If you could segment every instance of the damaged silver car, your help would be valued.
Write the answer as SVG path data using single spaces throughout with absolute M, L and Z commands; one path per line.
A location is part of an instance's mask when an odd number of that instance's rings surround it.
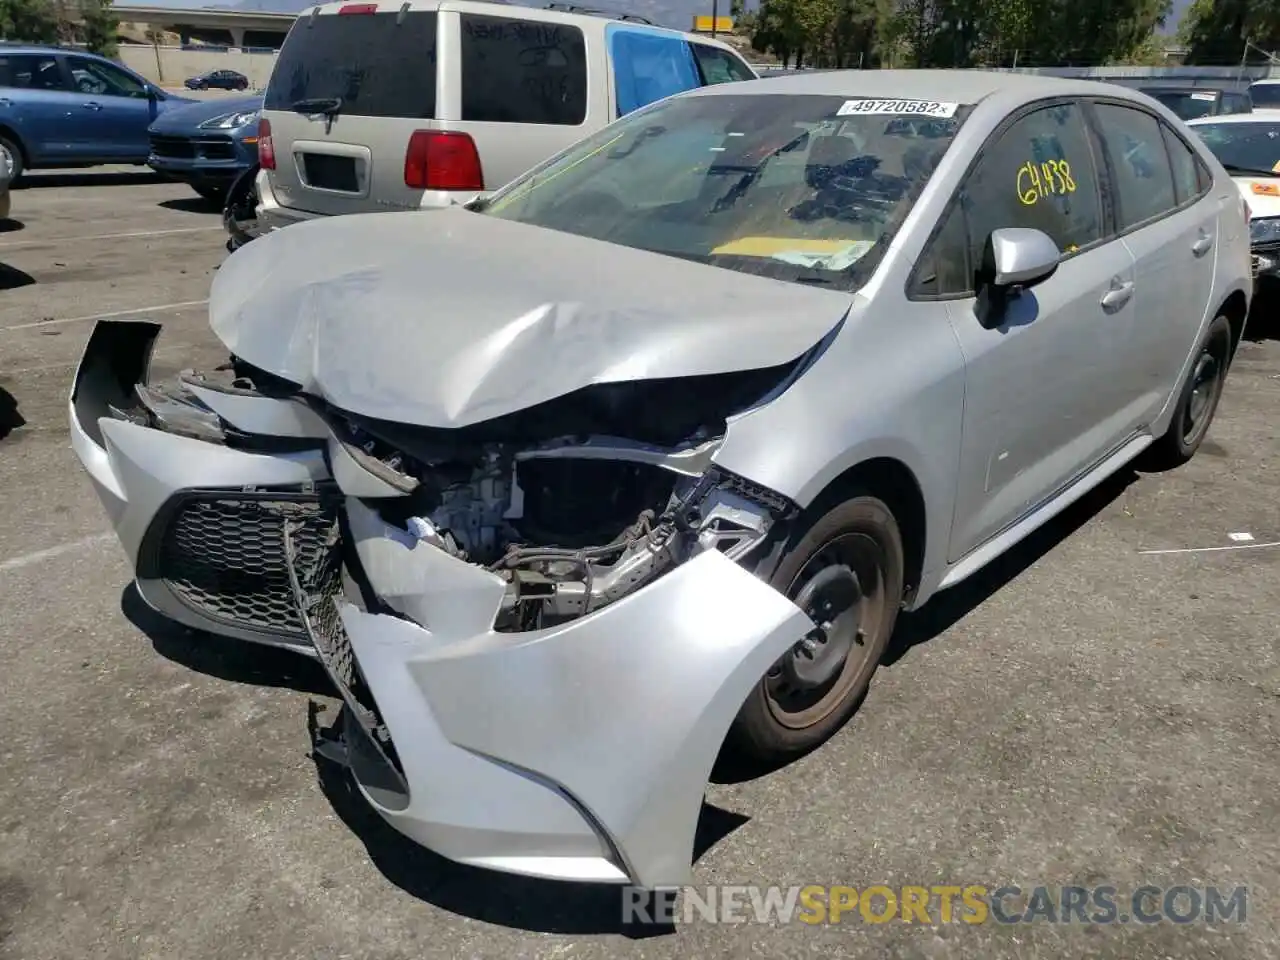
M 756 761 L 784 762 L 829 738 L 864 695 L 900 613 L 972 574 L 1142 451 L 1176 464 L 1192 456 L 1209 426 L 1246 310 L 1250 279 L 1244 214 L 1216 198 L 1232 189 L 1224 171 L 1167 113 L 1116 87 L 1000 74 L 873 71 L 795 76 L 707 88 L 638 110 L 475 204 L 432 213 L 355 215 L 296 225 L 234 252 L 215 277 L 210 323 L 231 356 L 224 368 L 149 385 L 146 370 L 159 325 L 125 320 L 98 324 L 78 372 L 70 404 L 72 436 L 151 605 L 184 625 L 318 656 L 348 705 L 342 730 L 325 748 L 349 766 L 368 801 L 403 834 L 456 861 L 529 875 L 658 887 L 687 882 L 703 788 L 722 748 Z M 1133 164 L 1169 183 L 1170 206 L 1129 225 Z M 1114 109 L 1152 123 L 1160 155 L 1106 139 Z

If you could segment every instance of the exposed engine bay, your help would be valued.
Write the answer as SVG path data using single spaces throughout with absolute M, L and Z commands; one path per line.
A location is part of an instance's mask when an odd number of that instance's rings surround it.
M 364 500 L 384 521 L 460 559 L 486 568 L 509 584 L 495 629 L 521 632 L 553 625 L 613 603 L 703 550 L 715 549 L 741 560 L 764 541 L 776 523 L 796 512 L 789 500 L 714 467 L 711 460 L 724 435 L 726 418 L 784 388 L 797 363 L 778 368 L 670 381 L 640 381 L 591 387 L 540 405 L 461 429 L 436 429 L 377 421 L 324 407 L 307 399 L 351 458 L 397 494 Z M 298 398 L 288 384 L 260 373 L 234 361 L 212 376 L 184 373 L 175 387 L 137 389 L 138 406 L 116 414 L 165 429 L 239 447 L 260 447 L 272 438 L 244 434 L 202 404 L 185 384 L 261 398 Z

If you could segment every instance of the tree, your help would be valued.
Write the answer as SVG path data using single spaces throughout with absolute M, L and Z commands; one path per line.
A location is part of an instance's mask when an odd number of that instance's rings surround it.
M 1238 63 L 1245 57 L 1246 42 L 1268 51 L 1280 50 L 1280 0 L 1195 0 L 1184 16 L 1179 31 L 1181 41 L 1188 49 L 1186 62 L 1190 64 L 1215 64 Z
M 49 0 L 0 0 L 0 37 L 15 41 L 46 44 L 56 42 L 58 38 L 58 21 L 56 12 Z
M 113 58 L 117 52 L 117 34 L 119 21 L 112 11 L 110 0 L 81 0 L 80 7 L 83 40 L 90 52 Z

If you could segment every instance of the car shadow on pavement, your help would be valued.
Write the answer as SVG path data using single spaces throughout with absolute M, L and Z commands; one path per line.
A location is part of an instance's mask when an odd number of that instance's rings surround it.
M 198 196 L 192 196 L 165 200 L 158 203 L 159 207 L 179 212 L 202 213 L 220 213 L 223 208 L 222 202 Z
M 0 262 L 0 291 L 16 289 L 37 283 L 36 278 L 24 271 Z
M 136 585 L 131 583 L 122 593 L 121 610 L 125 617 L 150 640 L 157 653 L 175 663 L 214 678 L 240 684 L 286 688 L 313 695 L 337 696 L 328 676 L 317 662 L 303 655 L 284 649 L 219 637 L 186 628 L 169 620 L 149 607 L 138 592 Z
M 4 388 L 0 386 L 0 441 L 6 438 L 15 430 L 26 425 L 26 421 L 19 411 L 17 399 Z
M 147 169 L 139 171 L 80 172 L 36 172 L 25 175 L 12 188 L 13 190 L 40 189 L 59 187 L 99 186 L 115 185 L 120 186 L 153 184 L 167 182 L 159 175 Z
M 25 229 L 25 223 L 21 221 L 5 218 L 7 219 L 0 219 L 0 233 L 4 233 L 17 232 Z
M 369 805 L 344 767 L 329 759 L 313 754 L 319 784 L 335 813 L 365 846 L 373 864 L 392 884 L 421 901 L 470 919 L 522 930 L 565 935 L 614 934 L 638 940 L 676 932 L 671 923 L 639 922 L 636 913 L 626 909 L 628 887 L 541 879 L 498 872 L 456 863 L 418 845 L 387 824 Z M 748 821 L 747 817 L 703 802 L 694 843 L 694 861 L 730 833 Z M 307 721 L 313 741 L 319 733 L 318 708 L 313 704 Z M 658 915 L 652 899 L 639 903 L 639 917 Z

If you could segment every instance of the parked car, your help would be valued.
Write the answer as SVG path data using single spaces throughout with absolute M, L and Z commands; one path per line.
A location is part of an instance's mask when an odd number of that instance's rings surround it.
M 1201 87 L 1143 86 L 1139 90 L 1163 104 L 1184 121 L 1200 117 L 1247 113 L 1251 112 L 1253 105 L 1248 93 Z
M 200 90 L 219 89 L 231 91 L 240 91 L 247 90 L 250 85 L 249 79 L 244 75 L 236 71 L 228 69 L 217 69 L 187 79 L 184 83 L 185 87 L 192 90 Z
M 141 383 L 159 325 L 103 320 L 93 331 L 72 390 L 70 432 L 150 605 L 189 626 L 306 651 L 321 661 L 349 709 L 326 754 L 347 764 L 371 805 L 403 834 L 458 861 L 542 877 L 662 886 L 686 883 L 706 778 L 721 750 L 773 764 L 815 748 L 856 709 L 889 641 L 898 615 L 974 574 L 1140 454 L 1156 467 L 1190 460 L 1210 428 L 1252 293 L 1244 206 L 1216 158 L 1169 110 L 1113 85 L 1003 73 L 889 70 L 817 73 L 706 87 L 648 104 L 521 175 L 486 199 L 432 213 L 348 215 L 271 233 L 228 256 L 213 280 L 208 312 L 231 368 L 152 387 Z M 899 121 L 922 116 L 947 124 L 949 136 Z
M 463 0 L 418 0 L 409 6 L 389 0 L 381 3 L 330 3 L 297 20 L 282 47 L 267 88 L 259 142 L 259 225 L 265 230 L 324 215 L 443 206 L 488 192 L 619 116 L 656 99 L 700 85 L 755 78 L 755 72 L 733 48 L 721 41 L 600 15 Z
M 1251 84 L 1248 89 L 1251 101 L 1255 109 L 1280 109 L 1280 79 L 1264 79 Z
M 8 44 L 0 45 L 0 162 L 16 182 L 27 169 L 50 167 L 78 167 L 109 163 L 145 164 L 149 151 L 147 127 L 166 109 L 193 101 L 169 94 L 118 63 L 74 49 Z
M 1210 118 L 1192 121 L 1189 125 L 1221 162 L 1236 184 L 1251 212 L 1250 233 L 1252 264 L 1260 300 L 1272 306 L 1280 289 L 1280 112 L 1267 112 L 1253 115 Z
M 198 101 L 179 109 L 166 111 L 151 125 L 149 166 L 163 175 L 189 184 L 202 197 L 220 203 L 225 200 L 229 187 L 245 171 L 256 164 L 259 115 L 262 101 L 261 97 Z

